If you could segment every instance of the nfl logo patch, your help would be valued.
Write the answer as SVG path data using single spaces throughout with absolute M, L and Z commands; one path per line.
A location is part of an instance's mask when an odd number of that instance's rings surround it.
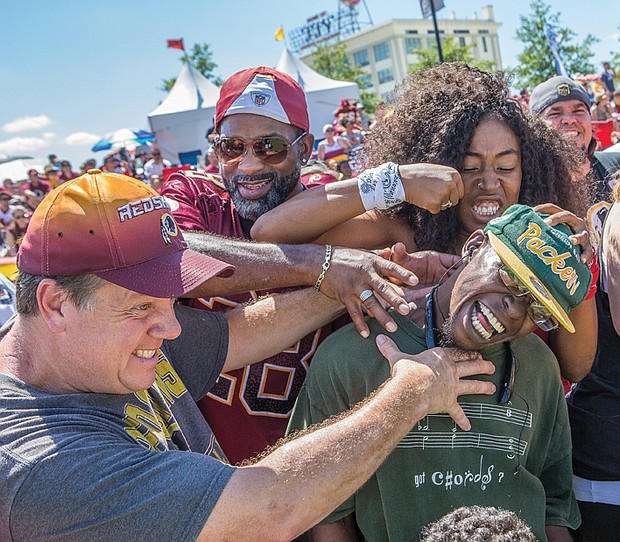
M 261 92 L 260 92 L 255 91 L 250 93 L 251 95 L 252 100 L 257 107 L 262 107 L 266 105 L 267 105 L 271 98 L 271 95 Z
M 557 87 L 556 92 L 557 90 L 558 95 L 564 97 L 569 95 L 570 93 L 570 87 L 566 84 L 562 84 Z

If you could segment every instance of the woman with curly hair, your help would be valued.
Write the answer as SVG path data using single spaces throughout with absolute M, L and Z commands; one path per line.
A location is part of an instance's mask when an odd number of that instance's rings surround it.
M 488 73 L 460 62 L 445 64 L 411 75 L 401 88 L 394 105 L 394 112 L 370 134 L 365 145 L 368 167 L 374 167 L 387 162 L 397 163 L 407 202 L 382 211 L 365 212 L 356 180 L 333 184 L 318 191 L 306 191 L 259 218 L 251 232 L 256 240 L 287 242 L 327 241 L 364 248 L 381 248 L 402 240 L 410 251 L 428 249 L 459 254 L 464 239 L 516 202 L 533 205 L 550 202 L 579 216 L 584 216 L 589 197 L 588 184 L 580 175 L 570 147 L 541 122 L 530 117 L 510 95 L 505 77 L 500 73 Z
M 502 73 L 489 73 L 461 62 L 445 64 L 411 75 L 400 88 L 394 104 L 394 113 L 377 126 L 366 140 L 367 166 L 373 167 L 353 180 L 338 182 L 304 191 L 259 218 L 252 228 L 252 237 L 258 241 L 330 243 L 363 248 L 383 248 L 401 242 L 408 251 L 432 250 L 459 255 L 468 236 L 516 203 L 531 205 L 553 203 L 545 209 L 554 214 L 554 223 L 565 222 L 577 232 L 575 239 L 584 246 L 584 258 L 590 247 L 583 220 L 590 198 L 587 181 L 580 175 L 579 164 L 567 143 L 540 121 L 529 116 L 510 95 L 506 79 Z M 583 317 L 582 335 L 554 347 L 555 338 L 550 338 L 550 343 L 561 364 L 563 375 L 572 381 L 579 381 L 589 371 L 596 346 L 596 315 L 591 299 L 571 313 L 571 319 Z M 396 186 L 395 197 L 381 190 L 382 185 L 389 188 Z M 394 178 L 402 181 L 401 193 Z M 594 335 L 590 342 L 583 335 Z M 552 335 L 564 336 L 559 330 Z

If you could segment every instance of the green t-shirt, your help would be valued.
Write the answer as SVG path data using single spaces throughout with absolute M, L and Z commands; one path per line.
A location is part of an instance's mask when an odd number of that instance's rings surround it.
M 491 396 L 464 396 L 459 400 L 472 424 L 470 432 L 460 430 L 448 415 L 430 415 L 419 421 L 366 484 L 324 520 L 328 524 L 352 513 L 366 540 L 376 542 L 385 540 L 410 542 L 416 540 L 422 527 L 460 506 L 470 505 L 495 506 L 513 511 L 529 525 L 539 540 L 546 540 L 544 524 L 576 528 L 580 523 L 579 512 L 572 492 L 571 443 L 566 406 L 557 363 L 549 348 L 535 334 L 513 341 L 511 345 L 516 361 L 515 391 L 509 404 L 499 406 L 497 393 Z M 373 338 L 383 330 L 374 320 L 369 320 L 372 338 L 362 339 L 351 324 L 329 337 L 317 351 L 290 421 L 289 431 L 302 429 L 349 409 L 380 386 L 390 375 L 389 364 L 377 349 Z M 415 354 L 426 350 L 424 331 L 406 318 L 393 313 L 399 327 L 391 337 L 403 352 Z M 483 350 L 483 357 L 496 365 L 495 375 L 475 378 L 492 380 L 499 391 L 509 353 L 505 343 Z

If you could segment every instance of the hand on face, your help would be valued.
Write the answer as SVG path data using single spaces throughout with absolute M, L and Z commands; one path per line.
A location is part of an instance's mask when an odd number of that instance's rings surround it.
M 403 354 L 392 340 L 383 335 L 379 335 L 376 341 L 378 348 L 390 363 L 393 379 L 408 383 L 412 387 L 411 399 L 417 403 L 426 404 L 428 414 L 447 412 L 462 430 L 467 431 L 472 427 L 457 399 L 460 395 L 473 394 L 485 394 L 490 395 L 495 392 L 494 383 L 465 379 L 465 377 L 483 374 L 493 374 L 495 370 L 493 363 L 483 360 L 479 352 L 470 352 L 449 348 L 434 348 L 416 355 Z

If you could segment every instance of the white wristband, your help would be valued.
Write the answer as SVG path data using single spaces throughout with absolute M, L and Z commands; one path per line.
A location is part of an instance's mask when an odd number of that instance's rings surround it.
M 385 209 L 399 204 L 405 201 L 405 194 L 404 187 L 398 172 L 398 166 L 391 161 L 378 167 L 365 170 L 357 176 L 358 187 L 364 208 L 368 211 L 374 209 Z

